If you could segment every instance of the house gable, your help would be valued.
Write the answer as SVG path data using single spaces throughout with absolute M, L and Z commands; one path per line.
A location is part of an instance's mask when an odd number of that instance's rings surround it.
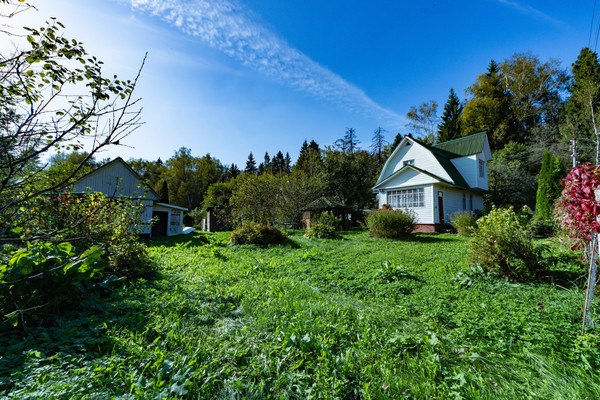
M 142 181 L 144 180 L 124 161 L 120 157 L 85 175 L 73 184 L 72 192 L 89 193 L 99 192 L 108 197 L 123 197 L 141 199 L 146 199 L 156 201 L 160 200 L 160 196 Z
M 382 182 L 407 165 L 412 165 L 420 170 L 425 171 L 438 177 L 445 181 L 453 183 L 454 181 L 446 169 L 442 165 L 437 157 L 432 153 L 428 147 L 417 141 L 409 137 L 405 137 L 392 153 L 386 162 L 378 179 L 375 187 L 379 187 Z

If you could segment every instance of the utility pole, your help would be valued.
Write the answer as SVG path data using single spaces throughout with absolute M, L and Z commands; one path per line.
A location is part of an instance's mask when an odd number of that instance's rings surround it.
M 572 167 L 574 168 L 577 167 L 577 146 L 575 134 L 573 134 L 573 136 L 571 144 L 571 154 L 573 163 Z

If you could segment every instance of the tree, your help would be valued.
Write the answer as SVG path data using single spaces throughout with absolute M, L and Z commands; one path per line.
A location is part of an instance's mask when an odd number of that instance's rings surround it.
M 375 183 L 377 170 L 376 164 L 374 159 L 368 152 L 363 150 L 352 153 L 345 153 L 339 150 L 330 149 L 325 151 L 325 156 L 323 166 L 324 178 L 327 184 L 326 195 L 338 200 L 343 203 L 361 208 L 368 207 L 373 200 L 372 187 Z
M 168 185 L 167 181 L 163 180 L 162 183 L 161 187 L 158 193 L 160 197 L 160 201 L 169 204 L 170 199 L 169 196 Z
M 526 205 L 533 209 L 535 204 L 536 182 L 535 176 L 531 173 L 528 162 L 529 150 L 525 145 L 518 143 L 511 142 L 501 150 L 494 152 L 493 159 L 488 165 L 489 192 L 485 197 L 487 209 L 493 205 L 500 207 L 513 205 L 515 209 L 519 209 Z
M 461 118 L 463 107 L 459 99 L 453 89 L 450 89 L 450 94 L 444 108 L 443 114 L 441 118 L 441 123 L 438 128 L 437 142 L 444 142 L 458 138 L 462 136 Z
M 581 158 L 585 161 L 595 160 L 596 164 L 599 164 L 600 143 L 598 113 L 600 109 L 600 64 L 596 53 L 587 48 L 583 48 L 572 66 L 573 79 L 570 89 L 571 95 L 565 107 L 567 123 L 563 125 L 562 131 L 570 139 L 576 137 Z M 595 151 L 590 149 L 587 143 L 592 137 L 595 144 Z
M 476 82 L 467 89 L 467 92 L 471 97 L 463 108 L 462 119 L 463 136 L 486 131 L 489 139 L 492 150 L 498 150 L 508 143 L 517 139 L 510 118 L 510 112 L 511 100 L 510 95 L 503 85 L 501 72 L 497 63 L 493 59 L 489 65 L 487 73 L 479 75 Z
M 218 160 L 213 158 L 208 154 L 203 157 L 197 158 L 192 155 L 190 149 L 182 147 L 166 162 L 168 168 L 167 175 L 168 179 L 170 200 L 172 204 L 192 209 L 199 207 L 202 203 L 206 191 L 211 184 L 224 180 L 224 168 Z
M 436 101 L 430 100 L 431 101 L 424 102 L 418 106 L 411 106 L 411 108 L 407 115 L 409 122 L 406 126 L 412 134 L 418 137 L 421 137 L 426 143 L 431 144 L 435 142 L 435 138 L 436 128 L 438 123 L 437 110 L 438 105 Z
M 352 153 L 358 149 L 358 145 L 360 142 L 357 137 L 354 128 L 347 128 L 344 137 L 335 141 L 335 145 L 344 153 Z
M 110 79 L 104 77 L 101 68 L 102 63 L 94 57 L 88 55 L 81 42 L 67 38 L 62 31 L 64 27 L 60 22 L 55 21 L 40 29 L 24 28 L 24 32 L 15 32 L 3 27 L 1 33 L 8 36 L 8 41 L 14 35 L 26 36 L 28 49 L 16 44 L 4 47 L 0 56 L 0 236 L 5 235 L 14 228 L 22 226 L 30 216 L 29 210 L 42 195 L 54 191 L 68 183 L 94 156 L 98 151 L 108 146 L 117 145 L 140 125 L 139 113 L 132 95 L 137 79 L 124 81 L 116 78 Z M 88 156 L 65 177 L 53 182 L 40 179 L 43 170 L 38 160 L 52 151 L 77 151 L 85 149 Z M 21 3 L 3 0 L 0 3 L 21 7 Z M 36 232 L 31 235 L 53 236 L 50 232 Z M 77 62 L 77 69 L 72 62 Z
M 75 151 L 70 153 L 58 153 L 50 157 L 46 175 L 49 182 L 54 185 L 63 182 L 71 176 L 75 180 L 99 166 L 96 162 L 95 157 L 89 157 L 89 153 L 85 152 L 79 152 Z M 74 174 L 75 170 L 79 170 Z
M 321 152 L 318 144 L 313 140 L 305 146 L 307 140 L 305 140 L 300 150 L 300 153 L 296 163 L 292 169 L 294 173 L 303 173 L 308 176 L 312 176 L 317 174 L 321 171 L 323 162 L 322 161 Z
M 516 53 L 511 57 L 505 60 L 500 66 L 504 85 L 511 99 L 510 115 L 515 131 L 515 140 L 523 144 L 527 140 L 532 128 L 542 123 L 550 124 L 556 122 L 562 109 L 562 95 L 565 90 L 568 79 L 566 74 L 560 67 L 560 61 L 552 59 L 544 63 L 528 51 L 527 53 Z
M 227 179 L 234 179 L 238 176 L 239 176 L 241 172 L 240 171 L 238 167 L 235 163 L 232 163 L 228 170 Z
M 385 139 L 384 135 L 386 131 L 383 128 L 379 127 L 373 131 L 374 133 L 372 139 L 371 149 L 376 158 L 378 169 L 383 162 L 384 158 L 384 153 L 385 147 L 388 142 Z
M 553 213 L 555 200 L 560 197 L 562 190 L 561 180 L 567 174 L 560 159 L 546 150 L 543 157 L 541 169 L 539 175 L 534 218 L 541 220 L 551 220 Z
M 128 163 L 142 178 L 149 186 L 158 191 L 163 184 L 167 170 L 167 168 L 160 158 L 155 161 L 147 161 L 149 160 L 139 159 L 130 159 Z
M 258 171 L 252 152 L 251 152 L 248 157 L 246 164 L 245 172 L 251 174 L 256 174 Z

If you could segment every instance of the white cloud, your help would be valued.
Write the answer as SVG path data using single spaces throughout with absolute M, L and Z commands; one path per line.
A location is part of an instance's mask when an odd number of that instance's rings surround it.
M 189 35 L 198 38 L 208 45 L 221 51 L 247 67 L 258 71 L 273 80 L 338 105 L 351 112 L 361 113 L 394 125 L 403 125 L 404 119 L 399 115 L 378 105 L 359 88 L 347 82 L 338 75 L 322 66 L 291 46 L 283 39 L 263 26 L 252 12 L 234 0 L 125 0 L 135 9 L 145 12 L 162 19 Z
M 531 15 L 537 18 L 545 21 L 557 26 L 564 26 L 565 24 L 564 22 L 553 17 L 529 5 L 524 5 L 516 1 L 508 0 L 496 0 L 500 3 L 510 7 L 522 13 L 526 14 Z

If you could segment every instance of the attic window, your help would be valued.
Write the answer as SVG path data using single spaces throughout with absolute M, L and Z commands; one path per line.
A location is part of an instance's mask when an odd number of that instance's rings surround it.
M 414 165 L 414 161 L 416 160 L 412 159 L 409 159 L 411 160 L 406 160 L 403 162 L 403 166 L 410 165 Z
M 479 176 L 481 177 L 485 177 L 485 161 L 481 160 L 479 160 Z
M 412 143 L 411 142 L 407 142 L 405 145 L 405 147 L 407 147 L 411 146 Z

